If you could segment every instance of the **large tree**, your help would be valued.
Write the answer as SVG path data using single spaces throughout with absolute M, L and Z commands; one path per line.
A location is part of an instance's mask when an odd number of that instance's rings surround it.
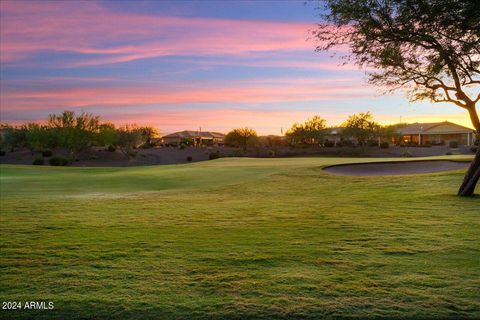
M 369 82 L 391 90 L 403 89 L 407 91 L 412 101 L 427 99 L 433 102 L 444 102 L 451 103 L 467 111 L 477 135 L 480 131 L 480 122 L 476 107 L 480 97 L 480 1 L 476 0 L 323 0 L 321 10 L 322 21 L 314 33 L 318 42 L 317 51 L 324 51 L 336 48 L 348 49 L 348 54 L 344 56 L 369 70 Z M 458 192 L 462 196 L 471 196 L 480 177 L 480 146 Z

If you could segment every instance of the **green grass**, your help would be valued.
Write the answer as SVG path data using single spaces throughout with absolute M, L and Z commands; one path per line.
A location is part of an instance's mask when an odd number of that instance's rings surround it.
M 0 318 L 37 319 L 157 319 L 340 318 L 453 318 L 480 318 L 480 197 L 461 198 L 454 195 L 463 175 L 462 171 L 409 176 L 379 177 L 343 177 L 326 174 L 320 167 L 331 164 L 360 161 L 355 159 L 320 158 L 265 159 L 236 159 L 232 158 L 184 165 L 125 168 L 62 168 L 1 165 L 0 237 L 0 295 L 2 301 L 54 301 L 54 311 L 1 311 Z

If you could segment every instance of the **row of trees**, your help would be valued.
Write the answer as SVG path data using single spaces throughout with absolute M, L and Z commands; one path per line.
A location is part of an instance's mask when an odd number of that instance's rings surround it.
M 262 146 L 272 147 L 286 145 L 326 145 L 332 137 L 333 128 L 327 127 L 327 121 L 319 116 L 315 116 L 302 123 L 295 123 L 285 134 L 286 140 L 276 136 L 259 137 L 254 129 L 246 128 L 240 128 L 230 131 L 225 138 L 225 144 L 228 146 L 238 147 L 245 150 L 249 147 Z M 338 138 L 347 140 L 354 139 L 361 147 L 374 142 L 379 145 L 381 141 L 396 139 L 400 137 L 397 131 L 397 125 L 383 126 L 374 120 L 370 112 L 351 115 L 338 129 L 336 134 Z
M 126 125 L 117 128 L 113 123 L 101 123 L 99 117 L 89 113 L 76 114 L 71 111 L 65 111 L 61 114 L 53 114 L 49 116 L 46 124 L 30 123 L 19 126 L 2 125 L 4 133 L 0 141 L 1 147 L 13 151 L 17 148 L 24 147 L 30 149 L 32 153 L 39 151 L 61 149 L 67 151 L 71 162 L 75 160 L 80 152 L 92 146 L 102 146 L 107 147 L 114 151 L 117 148 L 123 152 L 129 159 L 134 156 L 134 149 L 143 145 L 147 146 L 152 144 L 152 140 L 158 133 L 153 127 L 141 127 L 134 125 Z
M 343 139 L 349 139 L 354 138 L 360 146 L 364 146 L 370 141 L 378 141 L 379 144 L 382 139 L 390 140 L 397 138 L 398 134 L 396 130 L 396 126 L 383 126 L 374 120 L 371 112 L 366 112 L 352 115 L 341 125 L 337 132 L 337 136 Z M 313 145 L 324 144 L 332 133 L 332 128 L 328 128 L 325 120 L 318 116 L 315 116 L 302 124 L 295 123 L 286 133 L 286 137 L 291 144 L 298 144 Z

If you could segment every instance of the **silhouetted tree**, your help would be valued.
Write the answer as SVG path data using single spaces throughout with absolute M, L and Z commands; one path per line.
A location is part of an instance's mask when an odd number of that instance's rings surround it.
M 142 129 L 134 125 L 127 125 L 118 129 L 117 132 L 118 138 L 116 144 L 120 149 L 127 157 L 129 160 L 136 156 L 134 149 L 145 143 L 145 139 L 142 133 L 143 133 Z
M 12 152 L 17 148 L 26 146 L 27 142 L 26 131 L 25 127 L 21 126 L 22 127 L 18 127 L 7 125 L 2 125 L 2 129 L 4 129 L 4 135 L 2 140 L 2 146 L 7 148 Z
M 373 117 L 369 111 L 365 113 L 355 114 L 349 117 L 342 125 L 343 129 L 342 134 L 346 139 L 352 137 L 356 139 L 359 145 L 365 146 L 366 142 L 375 138 L 378 137 L 381 126 L 373 120 Z
M 300 143 L 304 144 L 315 145 L 322 143 L 326 133 L 326 121 L 319 116 L 315 116 L 301 124 L 296 123 L 286 132 L 286 136 L 292 144 L 296 144 Z
M 145 140 L 145 145 L 148 147 L 150 147 L 154 145 L 153 139 L 159 137 L 159 133 L 158 130 L 153 127 L 149 126 L 139 127 L 140 131 L 141 129 L 143 139 Z
M 246 150 L 249 145 L 257 141 L 258 137 L 256 131 L 252 129 L 248 128 L 237 128 L 239 129 L 234 129 L 228 133 L 225 137 L 225 144 L 229 146 L 240 147 Z
M 59 115 L 53 114 L 49 115 L 48 122 L 48 127 L 57 133 L 59 140 L 59 145 L 64 148 L 69 152 L 71 161 L 75 160 L 79 152 L 88 146 L 92 144 L 98 131 L 99 123 L 99 117 L 92 114 L 83 112 L 79 115 L 77 115 L 71 111 L 65 111 Z
M 26 146 L 31 150 L 32 154 L 36 151 L 42 151 L 48 149 L 52 149 L 58 146 L 59 136 L 55 133 L 54 129 L 49 128 L 46 126 L 35 123 L 28 123 L 22 127 L 25 129 L 27 142 Z
M 389 90 L 406 89 L 411 100 L 427 99 L 433 102 L 449 102 L 466 110 L 476 131 L 480 133 L 480 123 L 476 105 L 480 98 L 479 88 L 480 82 L 480 1 L 473 0 L 323 0 L 322 20 L 314 34 L 318 41 L 317 51 L 323 51 L 338 47 L 348 47 L 350 52 L 345 58 L 349 58 L 359 65 L 376 71 L 370 72 L 369 79 L 370 83 L 386 87 Z M 480 147 L 457 193 L 463 196 L 471 196 L 480 177 Z
M 95 141 L 97 145 L 105 147 L 105 146 L 112 147 L 116 146 L 118 141 L 118 133 L 116 129 L 114 124 L 106 122 L 99 125 L 98 132 L 96 136 L 96 141 Z

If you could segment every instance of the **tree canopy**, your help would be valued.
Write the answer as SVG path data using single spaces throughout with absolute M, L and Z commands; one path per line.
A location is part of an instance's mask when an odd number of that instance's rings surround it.
M 358 144 L 364 146 L 368 140 L 373 139 L 379 135 L 381 126 L 373 120 L 373 115 L 369 112 L 364 113 L 355 114 L 348 117 L 348 118 L 342 125 L 344 129 L 341 134 L 347 137 L 353 137 L 357 140 Z
M 237 147 L 241 147 L 245 150 L 247 149 L 248 145 L 258 140 L 257 134 L 255 130 L 250 128 L 237 128 L 229 132 L 225 137 L 225 144 L 231 146 Z
M 480 134 L 480 122 L 476 107 L 480 97 L 480 1 L 476 0 L 323 0 L 322 19 L 314 33 L 318 42 L 317 51 L 324 51 L 336 48 L 348 49 L 348 53 L 344 57 L 369 70 L 369 82 L 386 88 L 391 91 L 404 88 L 412 101 L 427 99 L 433 102 L 449 102 L 466 110 L 476 131 Z M 458 193 L 465 196 L 472 195 L 480 176 L 480 148 L 477 148 L 476 156 L 464 179 Z
M 385 87 L 389 90 L 406 89 L 411 100 L 429 99 L 434 102 L 450 102 L 467 110 L 474 127 L 480 132 L 480 123 L 475 104 L 480 100 L 480 1 L 473 0 L 324 0 L 323 19 L 315 33 L 318 43 L 317 50 L 321 51 L 348 46 L 350 53 L 345 57 L 373 71 L 369 73 L 369 82 Z
M 311 144 L 309 145 L 319 144 L 322 142 L 326 133 L 325 131 L 326 127 L 326 120 L 322 119 L 321 117 L 316 115 L 302 124 L 295 123 L 286 133 L 286 137 L 294 144 Z

